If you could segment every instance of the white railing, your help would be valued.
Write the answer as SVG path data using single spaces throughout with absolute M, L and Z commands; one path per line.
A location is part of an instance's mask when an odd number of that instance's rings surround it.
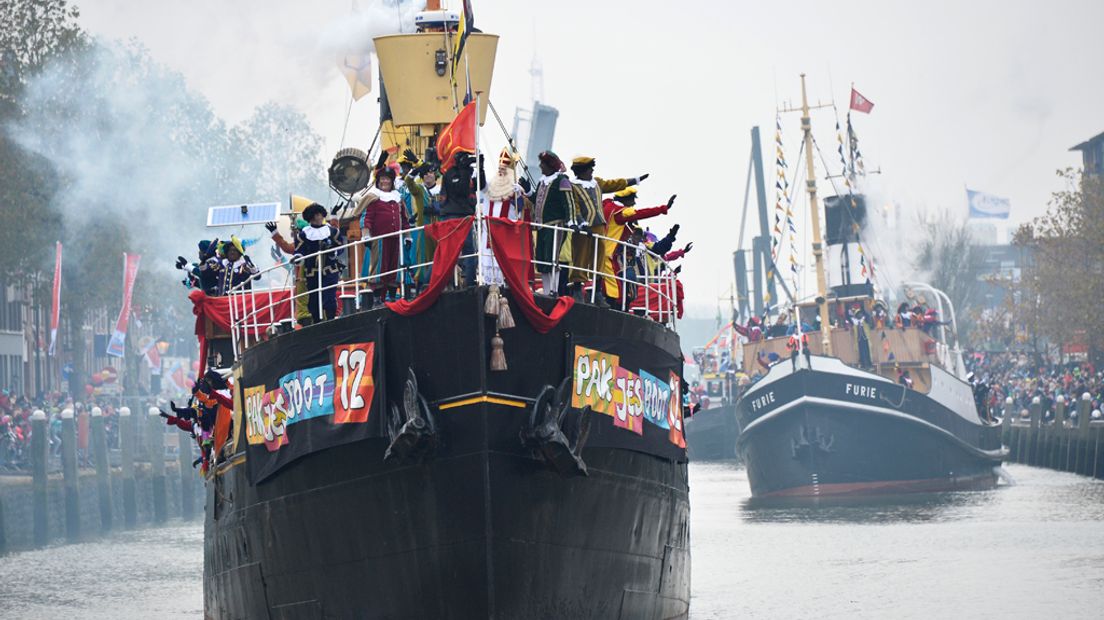
M 425 225 L 374 236 L 369 236 L 338 246 L 303 256 L 294 267 L 299 268 L 312 258 L 316 264 L 315 287 L 295 293 L 295 284 L 265 288 L 252 287 L 252 283 L 277 270 L 286 270 L 286 264 L 278 264 L 260 271 L 249 281 L 240 284 L 229 291 L 230 333 L 235 354 L 273 333 L 281 323 L 287 322 L 291 328 L 297 327 L 296 301 L 316 294 L 319 313 L 324 312 L 323 293 L 337 288 L 337 300 L 348 299 L 350 287 L 355 311 L 361 310 L 361 291 L 394 275 L 401 298 L 406 298 L 408 273 L 434 265 L 432 261 L 406 265 L 405 243 L 414 232 L 424 231 Z M 678 306 L 676 276 L 663 257 L 646 248 L 589 232 L 579 233 L 572 229 L 554 225 L 531 223 L 531 228 L 552 230 L 554 253 L 558 256 L 560 245 L 570 241 L 569 234 L 584 234 L 593 242 L 593 258 L 589 267 L 581 267 L 531 256 L 529 261 L 535 266 L 552 267 L 552 282 L 558 282 L 564 269 L 585 273 L 587 277 L 585 294 L 592 304 L 596 301 L 606 278 L 619 282 L 619 310 L 639 314 L 675 329 L 677 325 Z M 360 247 L 363 251 L 352 253 L 367 261 L 369 243 L 383 241 L 397 236 L 398 250 L 398 266 L 385 272 L 361 275 L 362 265 L 347 265 L 349 278 L 339 278 L 335 284 L 323 285 L 322 268 L 326 254 L 334 253 L 349 254 L 349 250 Z M 493 255 L 491 248 L 485 247 L 488 235 L 486 218 L 476 217 L 470 233 L 477 247 L 474 253 L 460 253 L 457 265 L 466 259 L 475 261 L 476 285 L 482 285 L 492 280 L 482 259 Z M 601 272 L 602 242 L 617 244 L 615 251 L 621 255 L 621 273 L 608 274 Z M 630 255 L 641 265 L 635 278 L 625 276 Z M 277 319 L 276 307 L 287 304 L 289 318 Z M 637 292 L 633 303 L 628 302 L 626 292 L 631 285 Z M 269 295 L 268 302 L 258 305 L 258 293 Z M 289 292 L 287 299 L 275 300 L 272 295 Z M 285 283 L 293 276 L 286 272 Z M 649 261 L 655 266 L 649 273 Z

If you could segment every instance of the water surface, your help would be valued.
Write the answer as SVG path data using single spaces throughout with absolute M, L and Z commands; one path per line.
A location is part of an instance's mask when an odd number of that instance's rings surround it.
M 1043 618 L 1099 618 L 1104 616 L 1104 483 L 1068 474 L 1013 465 L 1007 468 L 1018 484 L 989 491 L 907 496 L 875 500 L 766 503 L 751 501 L 745 471 L 733 463 L 694 463 L 690 470 L 692 506 L 692 619 L 697 620 L 741 618 Z M 0 617 L 7 619 L 202 619 L 202 525 L 177 523 L 166 528 L 120 533 L 107 540 L 0 557 Z

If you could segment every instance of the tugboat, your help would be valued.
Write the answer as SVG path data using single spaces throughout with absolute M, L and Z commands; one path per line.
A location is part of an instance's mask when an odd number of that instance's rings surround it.
M 344 306 L 338 318 L 296 325 L 292 298 L 312 292 L 238 287 L 226 298 L 193 294 L 205 359 L 232 378 L 233 427 L 207 478 L 203 604 L 208 618 L 686 618 L 690 594 L 689 509 L 686 446 L 682 431 L 682 356 L 673 312 L 636 314 L 585 301 L 532 294 L 530 231 L 542 225 L 478 215 L 425 227 L 425 234 L 449 232 L 489 238 L 506 280 L 505 286 L 489 285 L 480 259 L 476 286 L 428 287 L 416 298 L 378 307 L 361 304 L 359 264 L 337 284 Z M 470 10 L 447 12 L 430 0 L 416 32 L 375 38 L 389 112 L 384 138 L 423 157 L 460 110 L 469 78 L 480 125 L 484 121 L 498 36 L 471 30 Z M 367 185 L 369 153 L 345 148 L 331 169 L 331 184 L 345 196 Z M 439 242 L 432 267 L 453 278 L 460 247 Z M 672 305 L 675 273 L 670 269 L 647 285 Z M 381 238 L 367 238 L 330 250 L 356 256 Z M 456 38 L 466 36 L 462 61 L 454 58 Z M 544 225 L 562 236 L 573 230 Z
M 885 303 L 877 299 L 870 281 L 827 287 L 814 166 L 809 106 L 802 74 L 802 125 L 817 294 L 814 300 L 794 305 L 792 334 L 767 333 L 768 337 L 744 347 L 744 369 L 760 368 L 736 406 L 741 431 L 736 450 L 746 465 L 753 497 L 817 496 L 940 491 L 994 487 L 1005 452 L 1001 445 L 999 428 L 980 417 L 957 343 L 954 310 L 946 295 L 925 284 L 909 284 L 904 295 L 914 302 L 932 304 L 938 318 L 933 325 L 894 325 Z M 838 209 L 826 228 L 830 237 L 842 221 L 841 245 L 861 229 L 861 195 L 846 194 L 829 199 Z M 840 260 L 846 264 L 848 250 L 844 246 Z

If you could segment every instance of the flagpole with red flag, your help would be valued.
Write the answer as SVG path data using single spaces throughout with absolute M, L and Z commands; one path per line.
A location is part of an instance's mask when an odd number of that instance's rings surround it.
M 858 92 L 852 84 L 849 109 L 868 114 L 869 114 L 874 106 L 873 102 L 872 102 Z
M 57 334 L 59 325 L 60 307 L 61 272 L 62 260 L 62 245 L 59 240 L 56 244 L 56 250 L 55 265 L 51 298 L 52 304 L 51 310 L 50 333 L 50 340 L 48 352 L 49 356 L 56 356 L 56 348 Z

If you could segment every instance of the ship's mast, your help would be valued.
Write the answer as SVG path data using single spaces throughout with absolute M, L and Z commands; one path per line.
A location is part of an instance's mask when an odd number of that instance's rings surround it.
M 823 251 L 815 172 L 814 166 L 810 111 L 806 91 L 805 74 L 801 73 L 802 101 L 801 120 L 804 137 L 804 147 L 806 159 L 806 184 L 809 200 L 813 240 L 813 253 L 817 283 L 817 300 L 821 323 L 822 350 L 824 355 L 831 356 L 831 332 L 827 299 L 827 282 L 824 264 Z M 800 326 L 800 316 L 797 322 Z

